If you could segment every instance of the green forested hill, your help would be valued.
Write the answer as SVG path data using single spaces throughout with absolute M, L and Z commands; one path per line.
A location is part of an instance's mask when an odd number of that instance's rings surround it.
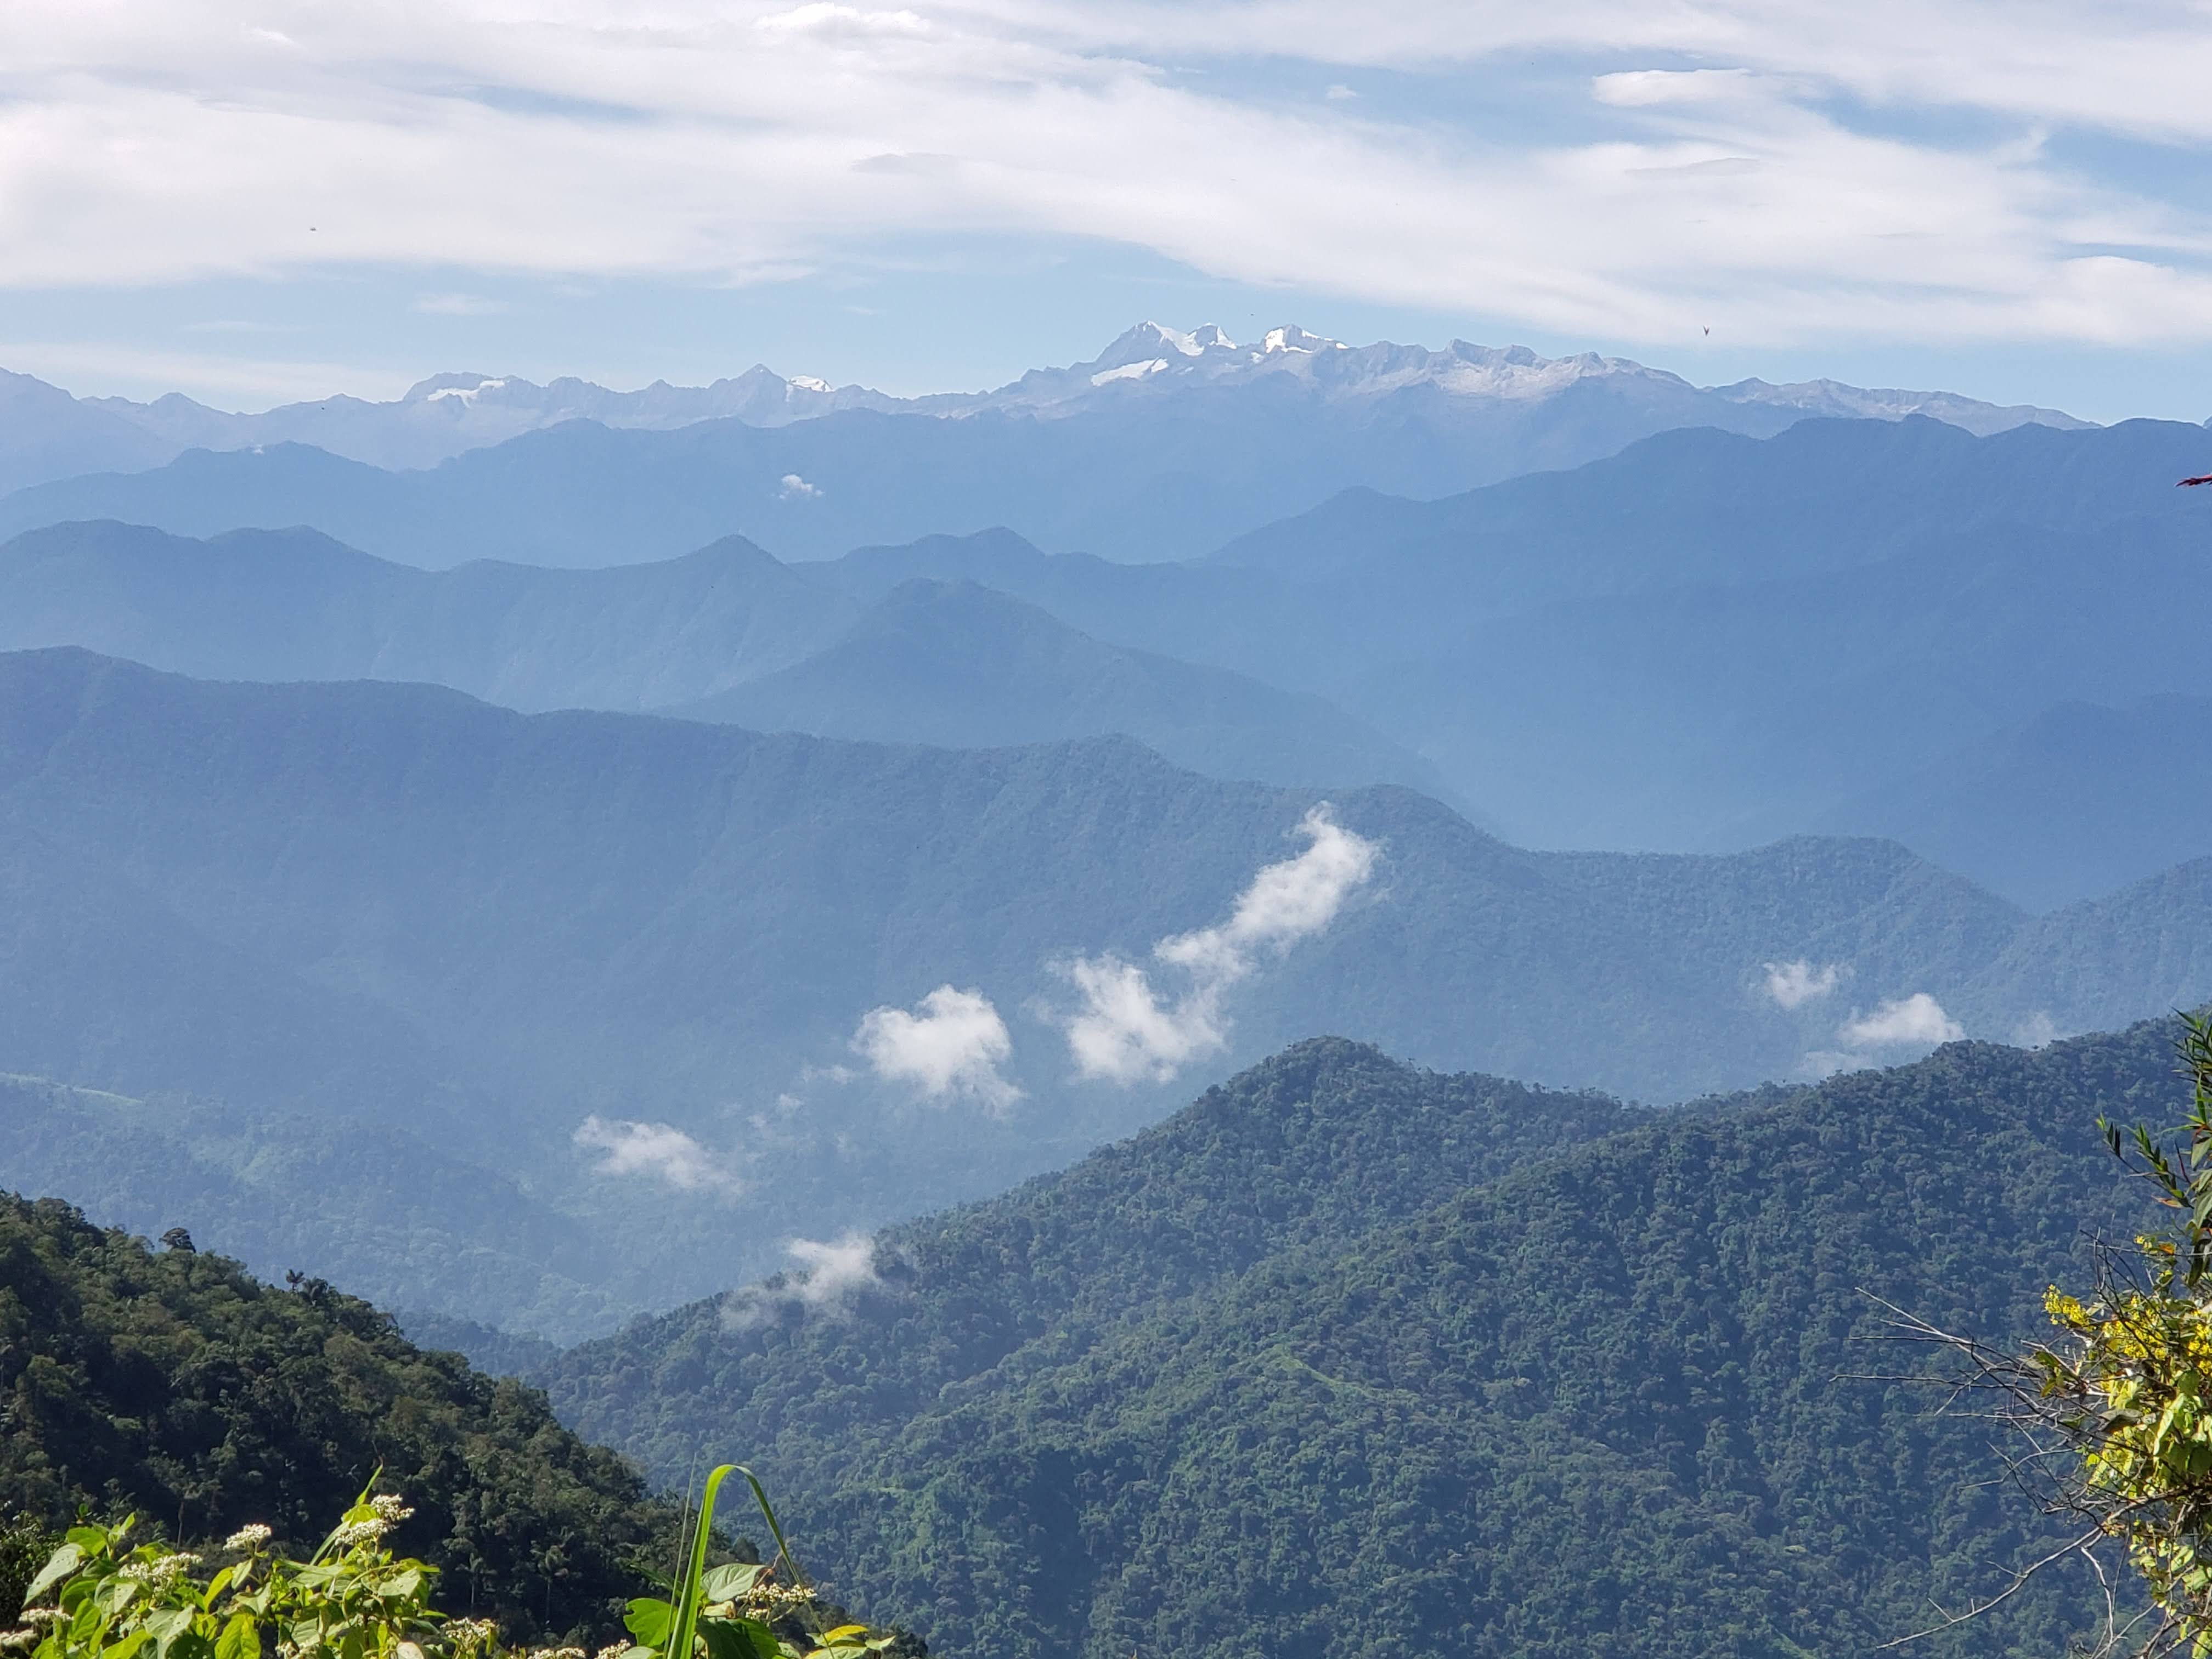
M 1405 1217 L 1544 1151 L 1592 1139 L 1643 1115 L 1603 1096 L 1549 1091 L 1487 1078 L 1419 1073 L 1341 1039 L 1314 1039 L 1251 1069 L 1158 1127 L 998 1198 L 890 1231 L 877 1244 L 873 1273 L 823 1317 L 781 1280 L 640 1322 L 623 1335 L 571 1351 L 546 1376 L 563 1419 L 592 1437 L 620 1438 L 660 1475 L 680 1474 L 699 1447 L 785 1456 L 824 1479 L 831 1463 L 949 1398 L 963 1397 L 1008 1370 L 1082 1352 L 1139 1311 L 1170 1305 L 1287 1249 L 1340 1248 L 1389 1218 Z
M 742 1449 L 790 1494 L 822 1567 L 854 1594 L 921 1627 L 941 1650 L 1010 1656 L 1346 1654 L 1787 1656 L 1863 1652 L 1994 1588 L 2043 1538 L 2032 1507 L 2004 1486 L 1984 1425 L 1934 1414 L 1937 1395 L 1867 1377 L 1920 1363 L 1880 1343 L 1884 1299 L 1992 1340 L 2032 1329 L 2044 1284 L 2080 1273 L 2080 1234 L 2127 1201 L 2092 1124 L 2098 1112 L 2163 1124 L 2179 1110 L 2169 1028 L 2155 1024 L 2033 1052 L 1957 1043 L 1917 1065 L 1638 1121 L 1592 1145 L 1559 1146 L 1503 1172 L 1354 1182 L 1328 1202 L 1334 1225 L 1274 1233 L 1256 1250 L 1209 1216 L 1185 1232 L 1182 1257 L 1213 1271 L 1181 1279 L 1145 1252 L 1092 1267 L 1091 1236 L 1052 1237 L 1036 1220 L 1050 1184 L 889 1237 L 883 1284 L 840 1310 L 741 1295 L 568 1355 L 554 1396 L 588 1431 L 668 1466 L 696 1441 Z M 1486 1085 L 1419 1074 L 1347 1047 L 1328 1055 L 1361 1083 L 1343 1091 L 1290 1055 L 1209 1097 L 1248 1115 L 1330 1126 L 1284 1165 L 1334 1193 L 1337 1145 L 1380 1133 L 1441 1092 Z M 1929 1651 L 2057 1655 L 2090 1614 L 2085 1587 L 2057 1576 Z M 1154 1189 L 1177 1190 L 1176 1144 L 1165 1138 L 1086 1164 L 1109 1226 Z M 960 1355 L 957 1340 L 1041 1282 L 1058 1286 L 1024 1341 Z M 1249 1201 L 1265 1214 L 1283 1186 L 1258 1182 Z M 978 1233 L 1023 1249 L 948 1248 Z
M 611 1600 L 640 1592 L 632 1557 L 665 1559 L 677 1519 L 621 1459 L 561 1428 L 536 1389 L 473 1372 L 458 1355 L 416 1349 L 376 1309 L 313 1279 L 291 1291 L 259 1284 L 227 1259 L 180 1249 L 155 1251 L 126 1233 L 97 1229 L 66 1203 L 0 1194 L 0 1527 L 18 1514 L 55 1525 L 85 1504 L 101 1512 L 135 1510 L 177 1537 L 221 1536 L 249 1521 L 270 1523 L 289 1547 L 311 1548 L 377 1469 L 416 1509 L 397 1541 L 447 1570 L 446 1605 L 499 1613 L 521 1631 L 606 1630 Z

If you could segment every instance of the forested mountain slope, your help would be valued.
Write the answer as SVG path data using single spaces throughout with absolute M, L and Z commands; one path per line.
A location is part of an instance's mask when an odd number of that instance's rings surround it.
M 828 1570 L 952 1649 L 1017 1656 L 1275 1652 L 1741 1656 L 1864 1650 L 1993 1590 L 2051 1543 L 2032 1507 L 2007 1487 L 1981 1422 L 1938 1413 L 1942 1392 L 1874 1379 L 1919 1361 L 1880 1342 L 1887 1302 L 1995 1341 L 2033 1330 L 2045 1284 L 2080 1276 L 2082 1228 L 2124 1224 L 2126 1196 L 2093 1120 L 2166 1121 L 2180 1107 L 2168 1025 L 2022 1051 L 1972 1043 L 1800 1091 L 1656 1115 L 1449 1192 L 1380 1182 L 1327 1231 L 1279 1231 L 1263 1252 L 1212 1252 L 1206 1224 L 1182 1235 L 1192 1271 L 1146 1304 L 1117 1261 L 1091 1277 L 1083 1236 L 1060 1239 L 1034 1220 L 1056 1197 L 1049 1182 L 879 1239 L 878 1279 L 830 1308 L 756 1289 L 652 1322 L 566 1357 L 555 1389 L 564 1412 L 666 1466 L 702 1433 L 743 1445 L 787 1490 Z M 1341 1046 L 1310 1045 L 1236 1080 L 1192 1112 L 1195 1121 L 1235 1102 L 1252 1125 L 1355 1139 L 1478 1079 L 1437 1079 Z M 1929 1650 L 2058 1656 L 2090 1620 L 2094 1587 L 2058 1572 Z M 1072 1171 L 1138 1206 L 1178 1182 L 1176 1125 Z M 979 1314 L 987 1329 L 1042 1281 L 1054 1311 L 1103 1286 L 1100 1314 L 1036 1317 L 1020 1347 L 1002 1341 L 947 1364 Z M 1299 1158 L 1296 1181 L 1327 1189 L 1334 1164 Z M 950 1249 L 968 1238 L 1018 1240 L 1020 1248 Z
M 846 1287 L 846 1300 L 809 1314 L 805 1280 L 781 1279 L 681 1310 L 566 1354 L 544 1374 L 565 1419 L 588 1433 L 617 1436 L 657 1471 L 684 1462 L 704 1425 L 722 1423 L 762 1452 L 786 1430 L 872 1444 L 943 1398 L 962 1397 L 1043 1354 L 1078 1354 L 1138 1313 L 1181 1301 L 1281 1251 L 1345 1243 L 1552 1149 L 1598 1138 L 1646 1115 L 1602 1095 L 1550 1091 L 1486 1077 L 1419 1073 L 1342 1039 L 1310 1039 L 1216 1087 L 1163 1123 L 1003 1195 L 894 1229 L 876 1242 L 870 1271 Z
M 673 1547 L 677 1517 L 620 1459 L 562 1429 L 534 1389 L 473 1372 L 458 1355 L 418 1350 L 374 1308 L 312 1278 L 291 1291 L 258 1283 L 226 1259 L 184 1248 L 151 1251 L 142 1239 L 95 1227 L 63 1201 L 0 1194 L 0 1481 L 9 1510 L 65 1525 L 82 1504 L 103 1513 L 134 1510 L 181 1539 L 219 1538 L 250 1522 L 271 1525 L 285 1548 L 308 1552 L 378 1470 L 415 1508 L 394 1540 L 445 1569 L 449 1607 L 500 1614 L 517 1633 L 606 1628 L 611 1603 L 645 1583 L 632 1557 L 655 1561 Z

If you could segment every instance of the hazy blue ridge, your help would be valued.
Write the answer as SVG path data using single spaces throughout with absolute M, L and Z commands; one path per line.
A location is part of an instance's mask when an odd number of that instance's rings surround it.
M 2212 698 L 2166 693 L 2116 708 L 2083 702 L 2063 702 L 1827 811 L 1815 827 L 1829 832 L 1883 835 L 1904 842 L 1939 862 L 1964 871 L 2032 909 L 2043 910 L 2107 893 L 2142 876 L 2201 856 L 2212 842 L 2212 769 L 2200 757 L 2212 732 Z
M 1847 1034 L 1884 1004 L 1924 994 L 1978 1036 L 2105 1025 L 2212 997 L 2212 893 L 2192 871 L 2038 920 L 1886 842 L 1803 838 L 1729 857 L 1536 854 L 1505 845 L 1425 796 L 1390 787 L 1323 792 L 1208 781 L 1120 738 L 966 751 L 862 744 L 613 713 L 515 714 L 428 685 L 202 683 L 69 649 L 0 655 L 0 797 L 9 921 L 0 943 L 0 1069 L 143 1099 L 196 1096 L 257 1127 L 287 1116 L 351 1125 L 368 1112 L 464 1164 L 489 1170 L 578 1231 L 575 1260 L 547 1258 L 533 1290 L 489 1219 L 483 1279 L 394 1303 L 568 1339 L 598 1328 L 591 1307 L 647 1307 L 769 1270 L 795 1231 L 818 1240 L 997 1190 L 1160 1117 L 1206 1082 L 1315 1031 L 1337 1031 L 1426 1063 L 1668 1100 L 1895 1053 Z M 1158 940 L 1224 921 L 1259 868 L 1297 853 L 1296 825 L 1320 801 L 1381 849 L 1374 876 L 1322 935 L 1266 961 L 1222 1003 L 1227 1047 L 1164 1082 L 1079 1082 L 1060 1025 L 1073 1000 L 1062 966 L 1074 952 L 1152 964 Z M 1000 1114 L 873 1078 L 851 1044 L 862 1015 L 951 984 L 990 998 L 1013 1038 L 1006 1076 L 1025 1096 Z M 701 1182 L 678 1191 L 638 1174 L 605 1177 L 574 1134 L 592 1117 L 666 1126 L 692 1138 Z M 383 1247 L 337 1234 L 332 1277 L 384 1285 Z M 1785 1008 L 1769 991 L 1770 964 L 1801 963 L 1826 991 Z M 249 1170 L 252 1146 L 204 1148 L 183 1117 L 169 1130 L 203 1163 Z M 130 1200 L 134 1216 L 172 1211 L 155 1167 Z M 625 1218 L 641 1203 L 666 1220 L 641 1236 Z
M 1442 796 L 1449 792 L 1431 766 L 1311 694 L 1286 693 L 1235 672 L 1100 642 L 1036 607 L 972 582 L 915 579 L 891 589 L 841 639 L 809 659 L 696 702 L 672 705 L 661 712 L 766 730 L 944 746 L 995 746 L 1126 732 L 1172 763 L 1212 776 L 1314 787 L 1394 781 Z

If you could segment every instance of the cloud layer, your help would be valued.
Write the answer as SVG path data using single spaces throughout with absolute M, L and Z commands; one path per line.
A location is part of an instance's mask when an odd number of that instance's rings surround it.
M 2201 342 L 2212 338 L 2212 220 L 2171 155 L 2212 146 L 2212 30 L 2185 4 L 1812 0 L 1783 8 L 1744 0 L 1324 5 L 1316 1 L 979 0 L 914 8 L 730 0 L 402 0 L 379 7 L 21 0 L 0 27 L 0 286 L 142 284 L 365 267 L 771 282 L 886 253 L 904 235 L 1080 240 L 1144 249 L 1213 276 L 1627 341 L 1689 341 L 1706 325 L 1737 343 L 1832 339 Z
M 1299 828 L 1310 844 L 1297 857 L 1263 867 L 1239 897 L 1227 923 L 1161 939 L 1152 951 L 1158 963 L 1180 976 L 1182 989 L 1164 995 L 1147 969 L 1110 953 L 1073 959 L 1061 967 L 1080 1005 L 1060 1021 L 1079 1077 L 1122 1083 L 1167 1080 L 1195 1059 L 1219 1051 L 1227 1042 L 1224 993 L 1255 972 L 1264 952 L 1279 952 L 1327 928 L 1352 890 L 1369 880 L 1379 850 L 1377 844 L 1336 824 L 1325 804 L 1309 811 Z

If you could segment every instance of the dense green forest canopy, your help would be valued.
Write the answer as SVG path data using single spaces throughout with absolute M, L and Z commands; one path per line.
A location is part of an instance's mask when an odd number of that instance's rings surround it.
M 858 1600 L 925 1630 L 939 1650 L 1020 1656 L 1404 1654 L 1769 1656 L 1866 1650 L 1996 1587 L 2048 1542 L 2033 1508 L 2007 1489 L 1984 1425 L 1936 1413 L 1941 1394 L 1871 1377 L 1916 1364 L 1881 1345 L 1887 1302 L 2006 1341 L 2033 1327 L 2043 1286 L 2074 1266 L 2084 1228 L 2119 1221 L 2125 1203 L 2094 1119 L 2170 1121 L 2180 1109 L 2169 1026 L 2157 1024 L 2034 1051 L 1955 1043 L 1921 1064 L 1664 1114 L 1625 1116 L 1589 1097 L 1510 1097 L 1503 1085 L 1417 1073 L 1349 1044 L 1308 1044 L 1213 1092 L 1188 1115 L 1054 1180 L 886 1237 L 873 1284 L 838 1306 L 756 1292 L 696 1307 L 567 1355 L 551 1386 L 571 1420 L 667 1469 L 706 1435 L 751 1449 L 830 1571 Z M 2090 1620 L 2090 1589 L 2057 1575 L 1927 1650 L 2058 1655 Z M 1455 1159 L 1435 1126 L 1455 1113 L 1486 1158 Z
M 66 1203 L 0 1194 L 0 1491 L 16 1525 L 65 1523 L 82 1505 L 107 1516 L 134 1510 L 177 1538 L 218 1537 L 249 1522 L 271 1525 L 283 1547 L 308 1549 L 376 1472 L 415 1509 L 396 1541 L 441 1565 L 453 1610 L 497 1614 L 521 1633 L 608 1628 L 611 1603 L 643 1588 L 635 1561 L 673 1559 L 674 1505 L 653 1498 L 630 1465 L 561 1427 L 536 1389 L 474 1372 L 458 1354 L 416 1348 L 375 1308 L 311 1278 L 288 1290 L 258 1283 L 228 1259 L 96 1228 Z

